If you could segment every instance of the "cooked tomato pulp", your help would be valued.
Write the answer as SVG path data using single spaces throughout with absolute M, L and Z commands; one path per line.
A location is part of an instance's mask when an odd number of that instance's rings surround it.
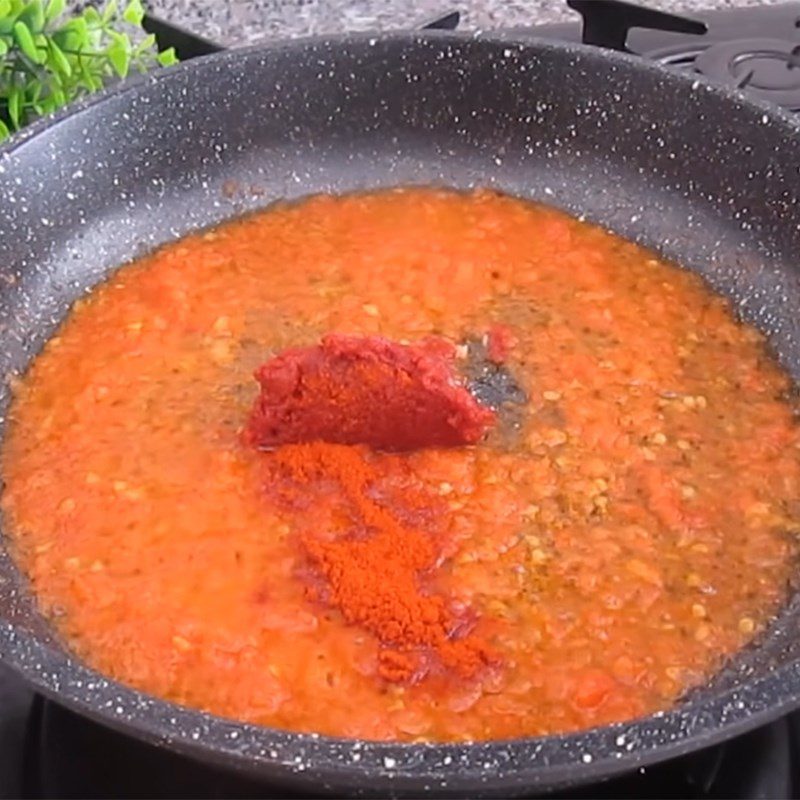
M 697 277 L 628 242 L 553 210 L 495 194 L 409 189 L 342 197 L 320 197 L 272 209 L 178 241 L 123 269 L 80 301 L 17 386 L 3 452 L 4 508 L 17 559 L 30 575 L 41 607 L 76 653 L 95 668 L 144 691 L 236 719 L 295 730 L 380 739 L 431 740 L 489 739 L 575 730 L 667 708 L 757 634 L 786 598 L 797 549 L 792 513 L 800 487 L 800 441 L 787 395 L 791 383 L 767 354 L 761 334 L 738 321 Z M 435 535 L 448 545 L 424 579 L 442 596 L 472 611 L 496 655 L 492 667 L 467 675 L 434 671 L 407 681 L 388 681 L 378 670 L 380 644 L 377 637 L 307 591 L 312 576 L 296 529 L 329 526 L 337 513 L 330 493 L 298 514 L 264 490 L 263 454 L 244 443 L 241 431 L 258 390 L 252 371 L 274 353 L 338 332 L 415 342 L 433 334 L 460 343 L 498 323 L 506 329 L 506 363 L 528 398 L 522 411 L 476 446 L 374 456 L 391 492 L 394 466 L 403 462 L 404 485 L 436 497 Z

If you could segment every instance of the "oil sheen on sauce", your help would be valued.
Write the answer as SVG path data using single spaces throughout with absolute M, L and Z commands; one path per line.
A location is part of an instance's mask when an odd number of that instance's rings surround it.
M 123 268 L 80 301 L 17 386 L 1 462 L 6 486 L 2 503 L 17 559 L 30 576 L 40 605 L 75 652 L 97 669 L 146 692 L 233 718 L 288 729 L 376 739 L 427 740 L 489 739 L 564 732 L 622 720 L 669 707 L 757 634 L 784 602 L 795 570 L 800 441 L 789 400 L 790 382 L 767 353 L 761 333 L 740 323 L 700 279 L 637 246 L 551 209 L 491 193 L 410 188 L 336 198 L 324 196 L 271 209 L 183 239 Z M 429 577 L 438 592 L 474 611 L 488 627 L 499 665 L 468 678 L 433 672 L 417 681 L 389 682 L 378 673 L 379 643 L 373 635 L 309 596 L 296 515 L 264 494 L 261 454 L 242 443 L 241 429 L 256 395 L 255 367 L 285 347 L 311 345 L 330 331 L 416 341 L 432 334 L 460 342 L 493 324 L 505 325 L 515 341 L 506 361 L 529 401 L 510 429 L 500 426 L 476 447 L 425 450 L 399 456 L 416 487 L 438 497 L 437 535 L 447 538 L 446 555 Z

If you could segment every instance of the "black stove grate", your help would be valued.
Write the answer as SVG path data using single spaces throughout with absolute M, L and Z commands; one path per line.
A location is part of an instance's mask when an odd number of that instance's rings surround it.
M 584 24 L 544 26 L 534 30 L 538 34 L 630 52 L 661 63 L 669 67 L 695 72 L 715 82 L 742 89 L 757 99 L 773 103 L 793 112 L 800 111 L 800 3 L 788 3 L 704 12 L 702 20 L 643 9 L 619 0 L 567 0 L 568 5 L 581 13 Z
M 568 6 L 581 14 L 583 21 L 581 37 L 583 43 L 613 50 L 631 52 L 627 45 L 628 35 L 633 28 L 697 36 L 706 34 L 708 30 L 706 23 L 686 17 L 632 4 L 621 0 L 566 0 Z

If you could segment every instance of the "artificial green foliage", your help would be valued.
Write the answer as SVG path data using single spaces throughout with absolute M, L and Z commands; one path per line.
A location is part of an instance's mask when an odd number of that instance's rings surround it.
M 171 65 L 177 61 L 173 48 L 158 53 L 155 36 L 144 34 L 141 28 L 144 11 L 140 0 L 131 0 L 123 7 L 111 0 L 100 10 L 90 6 L 81 13 L 65 16 L 65 0 L 0 0 L 0 140 L 34 120 L 101 88 L 113 79 L 123 79 L 133 70 L 143 73 L 154 67 Z

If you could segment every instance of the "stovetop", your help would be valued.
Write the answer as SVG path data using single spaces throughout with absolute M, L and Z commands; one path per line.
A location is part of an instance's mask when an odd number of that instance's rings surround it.
M 30 693 L 19 680 L 0 668 L 0 798 L 143 797 L 288 797 L 285 791 L 249 781 L 139 742 L 105 728 Z M 568 4 L 584 16 L 584 24 L 532 25 L 518 33 L 623 49 L 673 68 L 697 73 L 793 111 L 800 111 L 800 3 L 710 11 L 687 19 L 609 0 L 567 0 Z M 601 784 L 587 787 L 559 797 L 733 798 L 800 797 L 800 711 L 726 743 Z M 222 48 L 164 21 L 150 17 L 145 22 L 162 47 L 175 46 L 183 60 Z M 459 23 L 456 11 L 433 21 L 420 21 L 420 27 L 452 28 Z
M 687 18 L 644 9 L 631 13 L 625 4 L 592 0 L 568 0 L 568 5 L 584 14 L 584 25 L 551 25 L 534 28 L 535 34 L 572 41 L 582 41 L 615 49 L 624 49 L 673 68 L 698 73 L 713 81 L 743 89 L 758 99 L 774 103 L 792 111 L 800 111 L 800 2 L 711 11 Z

